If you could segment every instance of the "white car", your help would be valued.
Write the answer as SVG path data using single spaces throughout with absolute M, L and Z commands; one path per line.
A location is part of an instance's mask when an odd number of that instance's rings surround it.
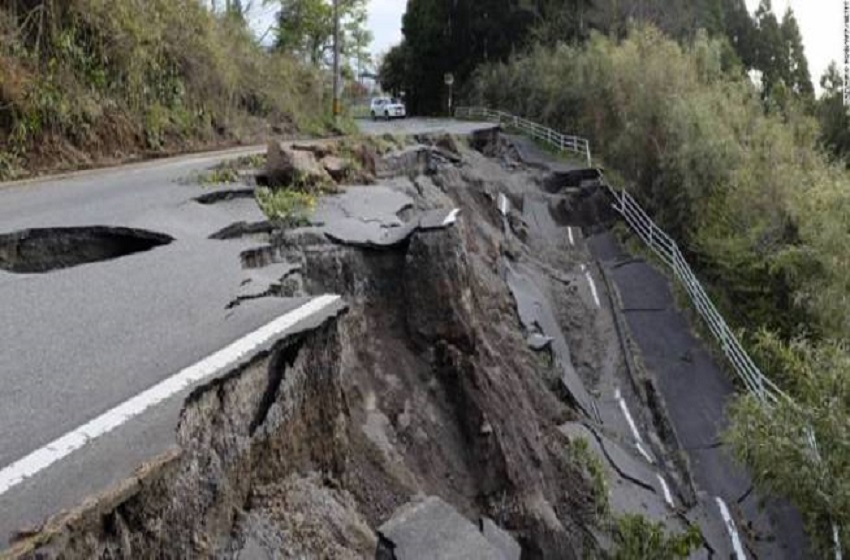
M 373 120 L 380 118 L 384 118 L 388 120 L 395 118 L 406 118 L 406 107 L 401 101 L 395 98 L 385 97 L 372 98 L 370 109 Z

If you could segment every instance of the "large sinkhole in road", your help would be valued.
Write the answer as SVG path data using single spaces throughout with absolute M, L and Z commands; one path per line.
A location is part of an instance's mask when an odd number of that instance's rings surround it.
M 150 250 L 170 243 L 174 239 L 168 235 L 137 229 L 117 227 L 93 226 L 85 227 L 30 229 L 0 235 L 0 269 L 15 273 L 43 273 L 90 263 L 110 260 Z

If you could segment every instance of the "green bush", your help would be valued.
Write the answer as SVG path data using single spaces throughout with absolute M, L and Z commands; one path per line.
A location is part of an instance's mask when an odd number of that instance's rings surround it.
M 614 560 L 674 560 L 687 558 L 701 547 L 703 543 L 703 539 L 698 529 L 692 525 L 684 534 L 670 536 L 665 533 L 664 525 L 660 523 L 654 523 L 640 515 L 626 515 L 616 519 L 614 535 L 615 547 L 613 556 Z
M 725 437 L 734 448 L 739 459 L 749 465 L 757 483 L 772 493 L 787 496 L 796 504 L 804 516 L 812 544 L 826 558 L 833 552 L 833 523 L 839 528 L 845 552 L 850 546 L 850 419 L 850 351 L 843 342 L 823 342 L 816 346 L 802 339 L 787 343 L 772 334 L 761 332 L 758 337 L 757 351 L 759 356 L 795 395 L 795 403 L 784 401 L 768 408 L 753 397 L 742 397 L 730 409 L 732 424 Z
M 583 475 L 590 483 L 591 495 L 597 520 L 605 519 L 610 512 L 608 498 L 608 490 L 604 468 L 599 458 L 592 452 L 588 441 L 582 438 L 576 438 L 570 442 L 567 451 L 571 463 L 580 469 Z
M 309 213 L 316 207 L 317 199 L 315 195 L 295 189 L 281 189 L 273 190 L 262 186 L 256 192 L 256 198 L 260 207 L 269 219 L 279 222 L 288 227 L 297 227 L 309 225 Z

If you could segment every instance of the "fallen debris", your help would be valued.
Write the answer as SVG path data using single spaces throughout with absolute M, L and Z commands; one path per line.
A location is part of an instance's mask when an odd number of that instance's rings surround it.
M 520 558 L 516 552 L 519 546 L 510 536 L 499 529 L 488 519 L 486 526 L 486 532 L 475 525 L 438 497 L 428 497 L 423 500 L 407 504 L 398 510 L 389 521 L 379 528 L 380 541 L 376 558 L 382 560 L 512 560 Z
M 312 150 L 301 150 L 292 145 L 287 145 L 278 141 L 273 141 L 268 144 L 267 158 L 265 176 L 268 186 L 274 188 L 296 186 L 301 190 L 319 191 L 326 187 L 333 182 L 331 176 L 321 164 Z

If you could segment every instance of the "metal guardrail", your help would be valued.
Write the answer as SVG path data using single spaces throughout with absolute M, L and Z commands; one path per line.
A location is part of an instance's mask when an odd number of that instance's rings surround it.
M 673 273 L 688 293 L 691 301 L 735 372 L 749 392 L 766 404 L 775 404 L 782 400 L 793 404 L 793 400 L 761 372 L 741 344 L 713 303 L 682 254 L 676 242 L 655 223 L 631 195 L 624 190 L 617 191 L 606 182 L 604 182 L 615 202 L 612 206 L 624 219 L 629 226 Z M 483 118 L 512 126 L 550 144 L 560 150 L 586 154 L 589 168 L 592 163 L 589 141 L 580 137 L 564 135 L 546 127 L 508 113 L 477 107 L 459 107 L 454 115 L 458 118 Z M 833 523 L 834 556 L 836 560 L 843 560 L 839 526 Z M 821 461 L 813 431 L 809 433 L 809 446 Z
M 781 399 L 790 399 L 777 385 L 764 375 L 749 356 L 708 295 L 682 254 L 676 242 L 653 221 L 629 193 L 624 190 L 618 192 L 608 185 L 608 188 L 615 200 L 614 209 L 618 211 L 630 227 L 673 273 L 687 292 L 694 307 L 701 317 L 731 365 L 733 369 L 748 390 L 764 402 L 775 404 Z
M 565 135 L 553 130 L 523 118 L 505 112 L 492 110 L 480 107 L 458 107 L 455 112 L 455 117 L 461 119 L 472 119 L 481 118 L 488 121 L 493 121 L 512 127 L 528 134 L 534 138 L 545 142 L 560 151 L 568 151 L 586 157 L 588 167 L 592 166 L 590 143 L 587 139 L 575 136 Z

